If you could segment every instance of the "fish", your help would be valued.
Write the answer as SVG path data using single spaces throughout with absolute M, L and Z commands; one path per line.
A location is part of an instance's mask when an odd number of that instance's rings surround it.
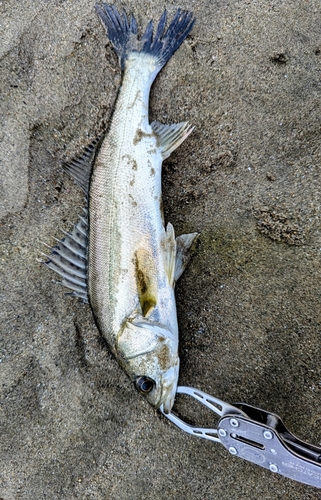
M 82 154 L 63 166 L 65 172 L 71 175 L 84 192 L 86 204 L 76 226 L 53 246 L 45 264 L 62 277 L 61 284 L 72 290 L 70 294 L 90 304 L 99 332 L 106 340 L 117 361 L 131 379 L 135 387 L 153 407 L 169 414 L 174 402 L 179 375 L 178 326 L 174 288 L 189 259 L 191 246 L 198 232 L 176 236 L 171 222 L 165 226 L 162 203 L 161 179 L 162 163 L 191 133 L 193 129 L 187 121 L 171 125 L 149 121 L 149 97 L 152 84 L 159 72 L 190 33 L 195 21 L 192 12 L 178 9 L 167 29 L 167 11 L 163 11 L 155 31 L 152 20 L 148 24 L 143 35 L 139 38 L 136 18 L 119 12 L 113 4 L 95 4 L 96 11 L 117 54 L 122 72 L 122 80 L 108 132 L 88 146 Z

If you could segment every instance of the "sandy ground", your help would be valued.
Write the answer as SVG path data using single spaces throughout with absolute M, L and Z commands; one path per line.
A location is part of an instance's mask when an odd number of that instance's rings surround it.
M 188 119 L 196 128 L 194 134 L 165 162 L 163 180 L 165 214 L 178 233 L 197 231 L 201 234 L 191 262 L 177 287 L 177 303 L 180 327 L 181 384 L 197 387 L 228 402 L 241 401 L 278 413 L 293 433 L 314 444 L 321 444 L 320 294 L 321 290 L 320 147 L 321 49 L 321 6 L 319 0 L 268 1 L 182 0 L 177 4 L 170 0 L 166 3 L 171 18 L 177 6 L 192 10 L 198 19 L 191 35 L 160 74 L 152 90 L 151 117 L 170 124 Z M 51 243 L 74 223 L 83 203 L 81 191 L 61 171 L 61 159 L 76 153 L 107 127 L 121 79 L 117 59 L 89 0 L 67 1 L 1 0 L 1 109 L 0 190 L 1 230 L 0 447 L 0 498 L 4 500 L 77 499 L 141 499 L 321 499 L 321 493 L 234 457 L 221 446 L 186 435 L 153 410 L 135 390 L 110 353 L 95 327 L 90 308 L 65 295 L 65 290 L 53 282 L 57 277 L 38 262 L 43 241 Z M 129 0 L 117 5 L 135 13 L 141 28 L 151 19 L 158 19 L 164 5 L 146 0 Z M 206 414 L 200 415 L 182 399 L 178 403 L 179 412 L 198 424 L 217 424 Z

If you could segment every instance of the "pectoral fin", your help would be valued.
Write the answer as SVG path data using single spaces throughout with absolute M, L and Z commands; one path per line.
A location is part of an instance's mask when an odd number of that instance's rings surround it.
M 190 258 L 189 250 L 194 240 L 198 235 L 197 231 L 196 233 L 183 234 L 176 238 L 176 246 L 177 244 L 175 266 L 174 279 L 175 283 L 179 279 L 185 269 Z
M 171 223 L 168 223 L 166 229 L 163 247 L 164 247 L 164 251 L 163 255 L 164 259 L 164 265 L 168 278 L 170 286 L 174 285 L 175 266 L 176 254 L 176 245 L 175 234 L 174 229 Z
M 155 134 L 158 138 L 160 142 L 160 147 L 163 159 L 168 158 L 173 151 L 190 135 L 194 128 L 187 123 L 189 122 L 182 122 L 178 124 L 167 125 L 154 121 L 151 125 Z

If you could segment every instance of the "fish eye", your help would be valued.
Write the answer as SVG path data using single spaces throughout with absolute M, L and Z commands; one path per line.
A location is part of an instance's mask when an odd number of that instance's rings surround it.
M 144 394 L 146 394 L 152 391 L 156 384 L 155 383 L 151 378 L 144 376 L 139 376 L 135 381 L 135 386 L 138 391 Z

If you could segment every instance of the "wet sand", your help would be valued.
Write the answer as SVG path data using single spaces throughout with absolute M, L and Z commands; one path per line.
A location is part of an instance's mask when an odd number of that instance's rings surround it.
M 177 235 L 198 230 L 200 235 L 190 263 L 177 286 L 177 302 L 180 330 L 180 383 L 198 388 L 228 402 L 242 401 L 279 414 L 290 430 L 300 438 L 320 446 L 321 244 L 320 98 L 321 94 L 321 6 L 319 1 L 238 1 L 182 0 L 178 6 L 192 10 L 198 20 L 191 34 L 157 78 L 151 94 L 151 119 L 173 124 L 187 119 L 196 127 L 191 137 L 164 163 L 163 194 L 166 221 L 173 223 Z M 153 410 L 127 379 L 95 327 L 90 308 L 65 295 L 65 290 L 55 283 L 57 277 L 38 262 L 43 241 L 54 245 L 53 236 L 62 237 L 61 229 L 70 230 L 84 202 L 81 191 L 61 170 L 61 158 L 70 158 L 108 126 L 120 81 L 119 63 L 89 0 L 0 2 L 3 35 L 0 50 L 1 67 L 0 228 L 1 239 L 0 332 L 0 498 L 6 500 L 79 499 L 83 500 L 212 499 L 321 499 L 321 492 L 229 455 L 222 446 L 186 435 Z M 159 20 L 163 6 L 146 0 L 116 4 L 134 12 L 141 28 L 152 18 Z M 215 426 L 217 421 L 181 397 L 175 408 L 191 422 Z M 170 1 L 166 5 L 171 18 L 178 4 Z

